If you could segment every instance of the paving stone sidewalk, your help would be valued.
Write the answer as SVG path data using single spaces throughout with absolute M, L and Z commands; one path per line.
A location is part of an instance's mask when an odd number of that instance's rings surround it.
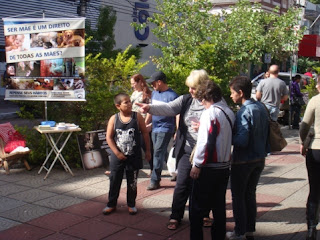
M 170 177 L 165 170 L 160 189 L 153 191 L 147 191 L 146 188 L 149 183 L 147 164 L 146 168 L 142 170 L 139 177 L 137 202 L 138 214 L 134 216 L 129 215 L 126 204 L 126 183 L 124 179 L 116 213 L 106 216 L 101 213 L 106 204 L 109 187 L 109 179 L 104 173 L 105 169 L 100 168 L 91 170 L 73 169 L 74 177 L 59 167 L 54 168 L 47 179 L 43 180 L 45 173 L 37 174 L 40 167 L 36 167 L 29 172 L 25 170 L 13 171 L 9 175 L 5 175 L 4 171 L 0 171 L 0 239 L 10 240 L 19 239 L 33 240 L 44 239 L 88 239 L 129 240 L 133 239 L 160 240 L 180 240 L 189 239 L 188 213 L 187 208 L 184 220 L 177 231 L 170 231 L 166 227 L 170 212 L 173 192 L 175 182 L 170 182 Z M 266 165 L 257 188 L 258 216 L 255 239 L 262 240 L 277 239 L 286 240 L 300 240 L 305 238 L 306 231 L 305 216 L 305 208 L 308 191 L 307 174 L 303 157 L 299 154 L 298 135 L 298 130 L 288 130 L 287 127 L 282 127 L 283 132 L 289 144 L 281 153 L 267 157 Z M 231 231 L 234 226 L 232 212 L 230 188 L 227 192 L 227 230 Z M 205 229 L 205 239 L 211 239 L 209 229 Z

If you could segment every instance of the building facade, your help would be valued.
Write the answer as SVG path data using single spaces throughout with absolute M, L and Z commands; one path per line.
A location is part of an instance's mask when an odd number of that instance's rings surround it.
M 156 5 L 154 0 L 132 0 L 124 1 L 102 0 L 21 0 L 14 0 L 8 1 L 0 0 L 1 4 L 0 13 L 0 18 L 14 17 L 23 18 L 43 18 L 41 17 L 52 18 L 66 17 L 68 18 L 77 17 L 80 15 L 85 16 L 90 23 L 92 28 L 95 28 L 99 14 L 99 8 L 102 6 L 109 6 L 113 8 L 116 13 L 117 19 L 114 30 L 116 44 L 115 49 L 125 49 L 129 45 L 141 47 L 142 53 L 141 62 L 149 61 L 149 65 L 142 70 L 142 74 L 150 76 L 156 68 L 151 62 L 150 56 L 161 54 L 160 51 L 153 48 L 152 43 L 156 41 L 155 37 L 152 35 L 150 26 L 149 26 L 136 32 L 130 23 L 136 22 L 141 23 L 145 22 L 147 17 L 152 15 L 156 10 Z M 0 96 L 4 96 L 5 88 L 1 86 L 2 76 L 6 67 L 5 50 L 5 42 L 2 22 L 0 26 Z
M 250 0 L 250 2 L 260 3 L 261 4 L 263 9 L 267 11 L 271 11 L 276 7 L 280 7 L 279 12 L 287 11 L 287 9 L 298 1 L 294 0 Z M 239 1 L 237 0 L 210 0 L 210 1 L 214 6 L 214 8 L 220 8 L 227 9 L 232 5 L 236 4 Z

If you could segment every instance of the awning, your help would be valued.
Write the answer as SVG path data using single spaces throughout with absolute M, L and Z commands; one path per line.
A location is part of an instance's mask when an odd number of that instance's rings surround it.
M 310 57 L 314 58 L 316 57 L 320 57 L 320 36 L 318 35 L 304 35 L 299 45 L 299 48 L 298 55 L 304 57 Z

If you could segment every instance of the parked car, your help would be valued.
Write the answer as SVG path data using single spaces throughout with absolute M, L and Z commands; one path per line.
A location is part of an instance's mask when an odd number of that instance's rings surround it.
M 289 100 L 288 100 L 279 105 L 280 111 L 278 117 L 278 122 L 283 125 L 288 125 L 289 123 L 289 108 L 290 110 L 289 104 Z M 258 75 L 258 76 L 251 80 L 252 84 L 252 94 L 251 94 L 254 99 L 256 99 L 256 88 L 262 79 L 263 80 L 264 73 L 262 73 Z M 310 77 L 300 73 L 297 73 L 292 75 L 292 79 L 293 78 L 297 75 L 301 76 L 300 88 L 303 89 L 310 81 Z M 290 72 L 279 72 L 278 78 L 282 80 L 286 83 L 288 89 L 289 91 L 290 81 Z

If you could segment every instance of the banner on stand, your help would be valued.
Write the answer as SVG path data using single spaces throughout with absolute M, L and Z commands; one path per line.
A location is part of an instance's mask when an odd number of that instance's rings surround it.
M 7 64 L 5 76 L 6 78 L 6 87 L 5 100 L 29 100 L 52 101 L 85 101 L 84 76 L 85 78 L 85 18 L 3 18 L 4 26 L 5 44 L 6 60 Z

